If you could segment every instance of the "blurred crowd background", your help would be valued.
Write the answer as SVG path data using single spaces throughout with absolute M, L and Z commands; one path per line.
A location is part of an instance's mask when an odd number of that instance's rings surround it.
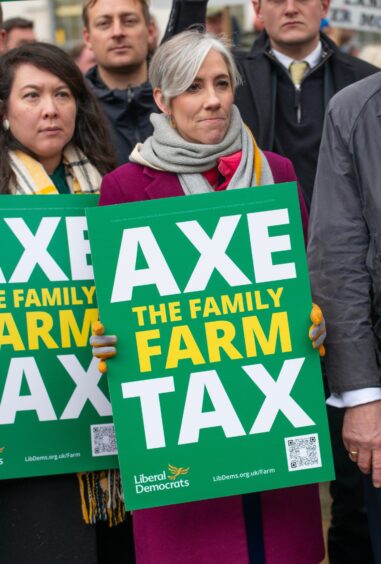
M 69 51 L 76 60 L 84 72 L 95 63 L 93 56 L 82 44 L 82 3 L 78 0 L 17 0 L 3 3 L 4 20 L 11 20 L 10 24 L 14 30 L 8 28 L 8 48 L 18 46 L 18 42 L 36 39 L 53 43 Z M 343 52 L 356 56 L 381 68 L 381 6 L 377 8 L 377 2 L 366 0 L 332 0 L 327 18 L 322 20 L 321 28 L 339 47 Z M 244 0 L 230 0 L 228 4 L 222 0 L 212 0 L 208 3 L 207 22 L 207 30 L 217 34 L 223 34 L 240 50 L 249 50 L 254 40 L 263 27 L 261 23 L 255 15 L 251 2 Z M 152 17 L 156 24 L 158 37 L 158 44 L 167 24 L 171 4 L 168 0 L 152 0 L 151 5 Z M 28 28 L 26 23 L 23 19 L 33 23 L 32 28 Z M 16 21 L 21 17 L 22 21 Z

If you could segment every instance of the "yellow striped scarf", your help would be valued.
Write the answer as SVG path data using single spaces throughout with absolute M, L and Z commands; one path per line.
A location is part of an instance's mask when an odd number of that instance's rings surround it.
M 15 180 L 10 187 L 11 194 L 58 194 L 58 190 L 41 164 L 36 160 L 21 151 L 10 151 L 10 160 L 12 169 L 15 175 Z M 72 193 L 94 193 L 99 191 L 101 176 L 94 166 L 92 165 L 79 148 L 71 144 L 64 149 L 63 156 L 63 163 L 65 168 L 66 178 L 67 182 Z

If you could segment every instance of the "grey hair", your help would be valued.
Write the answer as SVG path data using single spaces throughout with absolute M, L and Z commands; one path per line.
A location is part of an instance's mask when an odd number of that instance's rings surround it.
M 218 37 L 210 33 L 194 30 L 179 33 L 159 47 L 155 53 L 150 63 L 149 74 L 149 80 L 153 88 L 160 88 L 165 103 L 169 103 L 171 99 L 185 92 L 193 82 L 208 53 L 213 50 L 221 54 L 227 65 L 228 71 L 232 84 L 233 92 L 242 81 L 231 53 L 227 45 Z

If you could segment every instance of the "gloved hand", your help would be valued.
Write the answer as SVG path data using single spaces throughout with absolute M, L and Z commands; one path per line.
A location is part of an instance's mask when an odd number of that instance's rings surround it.
M 322 312 L 319 306 L 313 303 L 310 317 L 311 322 L 312 320 L 312 324 L 309 330 L 309 338 L 311 339 L 313 348 L 319 349 L 319 353 L 321 357 L 325 356 L 325 347 L 322 345 L 326 337 L 326 333 L 325 320 Z
M 117 337 L 114 335 L 104 335 L 104 325 L 99 321 L 95 321 L 92 326 L 92 335 L 90 339 L 90 343 L 93 347 L 92 352 L 93 356 L 97 358 L 101 359 L 98 365 L 99 371 L 103 374 L 107 372 L 107 365 L 105 360 L 111 358 L 115 356 L 117 351 L 115 346 L 114 346 L 117 342 Z

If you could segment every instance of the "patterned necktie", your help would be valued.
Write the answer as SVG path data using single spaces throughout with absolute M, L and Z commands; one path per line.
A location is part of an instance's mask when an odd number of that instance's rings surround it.
M 298 62 L 294 61 L 290 66 L 289 68 L 291 79 L 293 83 L 296 87 L 299 87 L 302 81 L 304 75 L 309 66 L 309 65 L 306 61 Z

